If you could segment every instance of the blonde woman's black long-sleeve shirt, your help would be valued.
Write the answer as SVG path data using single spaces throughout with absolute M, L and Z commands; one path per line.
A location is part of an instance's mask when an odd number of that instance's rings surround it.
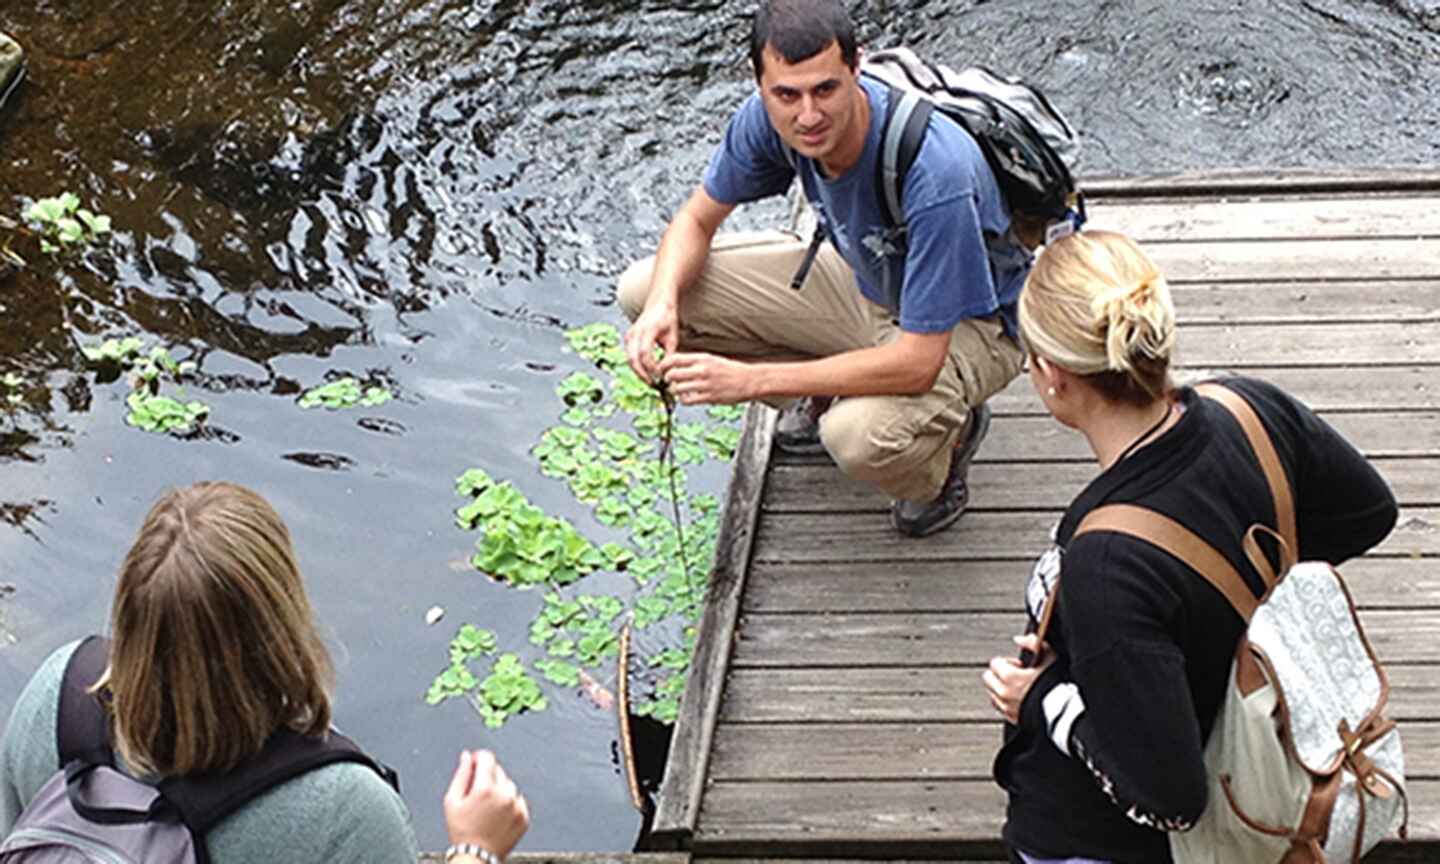
M 1165 832 L 1190 828 L 1206 806 L 1203 748 L 1221 703 L 1243 621 L 1204 578 L 1164 551 L 1128 535 L 1095 531 L 1070 540 L 1084 516 L 1098 506 L 1115 503 L 1138 504 L 1176 519 L 1224 554 L 1260 597 L 1263 586 L 1242 552 L 1242 536 L 1254 522 L 1275 526 L 1273 502 L 1257 460 L 1240 426 L 1223 407 L 1186 388 L 1179 393 L 1184 415 L 1165 435 L 1099 475 L 1070 505 L 1056 531 L 1055 547 L 1037 564 L 1025 597 L 1034 624 L 1042 610 L 1046 589 L 1057 573 L 1062 577 L 1059 598 L 1048 641 L 1058 657 L 1028 692 L 1018 726 L 1007 727 L 1005 745 L 995 763 L 996 778 L 1009 794 L 1005 840 L 1039 858 L 1079 856 L 1132 864 L 1171 861 Z M 1258 413 L 1273 442 L 1293 491 L 1301 559 L 1340 563 L 1376 545 L 1394 526 L 1398 507 L 1386 483 L 1356 449 L 1301 403 L 1264 381 L 1236 378 L 1221 382 L 1243 396 Z

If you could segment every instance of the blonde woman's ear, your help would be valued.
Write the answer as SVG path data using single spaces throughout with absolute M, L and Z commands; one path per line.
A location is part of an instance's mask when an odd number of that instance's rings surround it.
M 1057 395 L 1057 389 L 1061 382 L 1058 367 L 1039 354 L 1031 354 L 1030 360 L 1039 375 L 1047 384 L 1045 391 L 1046 395 L 1053 397 Z

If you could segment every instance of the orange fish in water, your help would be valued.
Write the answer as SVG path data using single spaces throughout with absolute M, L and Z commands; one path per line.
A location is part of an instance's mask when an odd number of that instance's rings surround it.
M 602 710 L 610 710 L 614 705 L 614 697 L 609 691 L 582 668 L 579 672 L 581 690 L 592 703 Z

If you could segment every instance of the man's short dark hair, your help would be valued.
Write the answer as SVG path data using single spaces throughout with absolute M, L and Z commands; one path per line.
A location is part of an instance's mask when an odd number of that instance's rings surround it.
M 841 0 L 761 0 L 753 20 L 750 49 L 750 56 L 755 76 L 759 79 L 763 70 L 763 53 L 768 45 L 788 63 L 798 63 L 821 53 L 832 43 L 838 43 L 844 61 L 852 70 L 857 66 L 858 56 L 854 27 L 847 9 Z

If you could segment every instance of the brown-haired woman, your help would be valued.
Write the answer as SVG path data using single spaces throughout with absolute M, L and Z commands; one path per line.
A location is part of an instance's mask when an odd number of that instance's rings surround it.
M 254 491 L 230 483 L 202 483 L 168 493 L 152 507 L 121 567 L 112 608 L 108 664 L 91 689 L 108 707 L 109 737 L 119 768 L 151 781 L 225 774 L 256 758 L 271 738 L 285 730 L 314 739 L 330 732 L 332 671 L 329 657 L 317 633 L 288 530 L 274 509 Z M 213 862 L 416 861 L 417 849 L 406 808 L 396 791 L 369 765 L 345 760 L 303 773 L 269 790 L 218 823 L 205 837 Z M 4 835 L 58 767 L 57 721 L 63 675 L 80 642 L 56 650 L 20 695 L 0 746 L 0 836 Z M 529 823 L 525 802 L 489 755 L 464 753 L 444 804 L 453 843 L 474 843 L 501 857 L 508 853 Z
M 1190 568 L 1144 541 L 1108 531 L 1072 536 L 1085 515 L 1102 504 L 1135 503 L 1179 521 L 1223 553 L 1245 577 L 1258 598 L 1263 587 L 1240 549 L 1244 533 L 1253 523 L 1275 524 L 1271 495 L 1243 431 L 1223 407 L 1169 381 L 1175 341 L 1175 314 L 1165 279 L 1135 243 L 1120 234 L 1089 230 L 1057 241 L 1041 255 L 1022 292 L 1018 313 L 1033 385 L 1052 416 L 1085 436 L 1101 471 L 1070 504 L 1054 533 L 1054 546 L 1036 564 L 1025 595 L 1031 634 L 1016 641 L 1039 660 L 1028 667 L 1009 655 L 995 658 L 982 677 L 993 704 L 1009 722 L 994 772 L 1009 794 L 1004 836 L 1016 862 L 1170 862 L 1167 832 L 1189 829 L 1207 804 L 1203 749 L 1220 704 L 1242 623 L 1221 594 Z M 1389 488 L 1362 456 L 1304 405 L 1271 385 L 1251 378 L 1222 381 L 1255 409 L 1278 452 L 1294 496 L 1300 555 L 1306 560 L 1344 561 L 1377 544 L 1392 529 L 1398 509 Z M 1053 581 L 1063 575 L 1046 646 L 1033 636 Z

